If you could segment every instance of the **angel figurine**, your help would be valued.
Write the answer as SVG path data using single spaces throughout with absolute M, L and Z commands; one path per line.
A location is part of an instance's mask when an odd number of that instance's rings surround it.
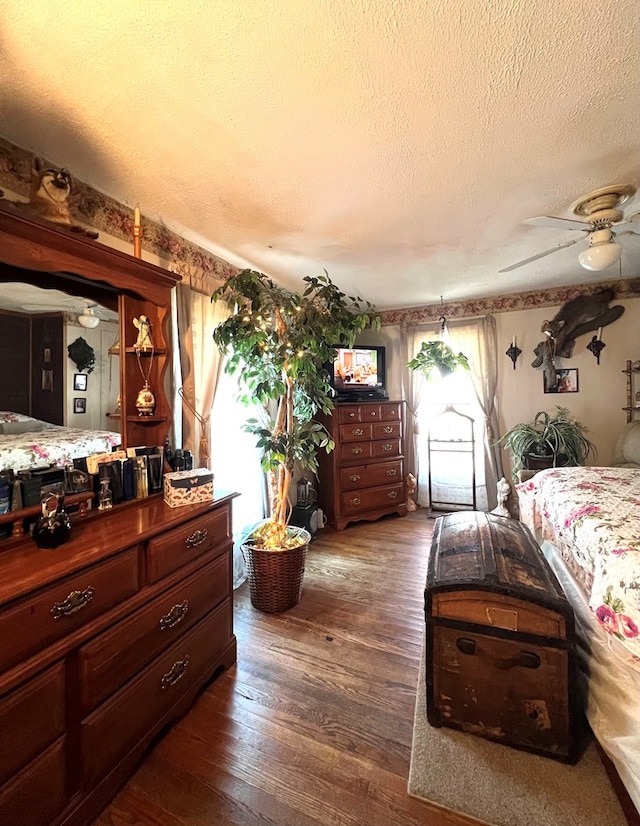
M 134 346 L 135 350 L 142 350 L 153 349 L 153 343 L 151 337 L 151 325 L 147 317 L 141 314 L 139 318 L 133 318 L 133 324 L 138 330 L 137 340 Z

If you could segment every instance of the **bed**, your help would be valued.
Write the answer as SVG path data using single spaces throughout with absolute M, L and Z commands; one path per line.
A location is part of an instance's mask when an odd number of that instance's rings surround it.
M 636 807 L 640 811 L 640 466 L 628 462 L 626 467 L 555 468 L 542 471 L 517 486 L 521 519 L 534 533 L 573 606 L 579 633 L 580 659 L 587 686 L 587 716 L 596 737 L 613 762 Z
M 55 425 L 21 414 L 8 411 L 0 411 L 0 469 L 11 469 L 15 471 L 50 465 L 62 467 L 76 459 L 95 453 L 110 452 L 121 443 L 121 436 L 118 432 L 95 430 L 86 430 Z

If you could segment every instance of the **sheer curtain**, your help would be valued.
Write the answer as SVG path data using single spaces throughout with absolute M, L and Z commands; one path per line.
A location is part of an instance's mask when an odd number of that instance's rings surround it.
M 223 301 L 212 302 L 209 296 L 193 289 L 188 284 L 180 283 L 177 288 L 177 322 L 182 395 L 182 448 L 190 450 L 194 457 L 194 467 L 210 467 L 210 415 L 218 382 L 222 373 L 222 358 L 212 338 L 213 331 L 217 325 L 228 317 L 229 309 Z
M 401 331 L 404 352 L 409 360 L 417 354 L 423 341 L 443 339 L 457 352 L 462 351 L 469 360 L 471 371 L 458 370 L 450 378 L 428 382 L 420 373 L 404 368 L 403 387 L 407 408 L 407 467 L 418 479 L 418 504 L 429 507 L 428 485 L 429 473 L 427 443 L 428 420 L 450 405 L 461 412 L 471 415 L 475 422 L 476 454 L 476 493 L 478 509 L 492 509 L 497 504 L 496 485 L 503 473 L 500 450 L 493 445 L 498 431 L 496 401 L 497 366 L 497 339 L 495 319 L 491 316 L 481 318 L 447 322 L 444 331 L 439 323 L 407 327 Z
M 246 570 L 238 540 L 246 523 L 258 521 L 264 514 L 261 486 L 262 474 L 257 450 L 246 442 L 250 438 L 241 429 L 241 424 L 247 416 L 244 407 L 241 411 L 235 401 L 236 381 L 224 373 L 224 359 L 213 340 L 214 328 L 229 316 L 229 308 L 224 301 L 211 302 L 210 295 L 192 288 L 188 282 L 177 286 L 175 328 L 179 354 L 178 363 L 174 368 L 178 387 L 182 389 L 182 398 L 176 398 L 176 409 L 182 409 L 181 420 L 175 430 L 176 444 L 193 452 L 195 467 L 210 467 L 214 472 L 214 489 L 233 491 L 241 494 L 232 501 L 234 542 L 233 565 L 233 583 L 236 588 L 246 579 Z

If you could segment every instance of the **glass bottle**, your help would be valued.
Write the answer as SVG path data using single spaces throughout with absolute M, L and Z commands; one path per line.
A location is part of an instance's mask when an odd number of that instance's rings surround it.
M 104 478 L 100 480 L 100 485 L 101 485 L 98 497 L 98 510 L 105 510 L 113 508 L 113 501 L 112 492 L 109 486 L 109 478 Z
M 144 498 L 148 496 L 148 482 L 147 459 L 147 455 L 144 455 L 135 457 L 134 477 L 135 481 L 135 498 L 138 499 Z

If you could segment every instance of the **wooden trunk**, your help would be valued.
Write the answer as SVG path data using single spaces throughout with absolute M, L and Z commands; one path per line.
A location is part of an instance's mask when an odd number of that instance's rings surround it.
M 574 621 L 572 609 L 552 571 L 528 529 L 515 520 L 478 512 L 464 512 L 438 517 L 434 530 L 425 592 L 427 716 L 433 726 L 444 725 L 566 762 L 577 761 L 581 713 L 577 690 Z

